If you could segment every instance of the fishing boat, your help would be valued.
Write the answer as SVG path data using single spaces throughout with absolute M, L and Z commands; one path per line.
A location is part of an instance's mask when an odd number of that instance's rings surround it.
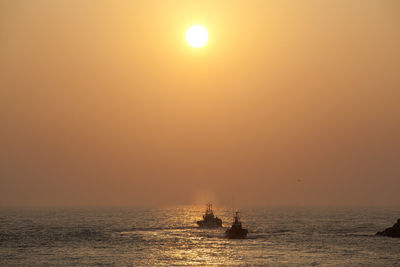
M 203 216 L 203 220 L 197 221 L 197 225 L 198 224 L 200 228 L 215 228 L 222 227 L 222 220 L 214 215 L 212 208 L 212 204 L 210 202 L 206 207 L 206 211 L 204 215 Z
M 231 239 L 243 239 L 247 237 L 248 230 L 243 228 L 242 229 L 242 224 L 240 221 L 240 216 L 238 210 L 235 214 L 234 219 L 234 223 L 233 221 L 232 227 L 227 230 L 226 231 L 226 236 Z

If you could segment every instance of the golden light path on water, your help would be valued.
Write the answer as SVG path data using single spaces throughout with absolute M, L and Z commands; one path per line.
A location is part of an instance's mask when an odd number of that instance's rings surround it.
M 260 249 L 255 249 L 260 241 L 262 242 L 263 246 L 272 246 L 272 242 L 266 240 L 260 240 L 258 236 L 255 232 L 261 230 L 258 228 L 253 228 L 248 239 L 242 240 L 230 240 L 225 237 L 225 230 L 230 226 L 233 221 L 233 215 L 236 209 L 221 207 L 214 209 L 214 213 L 223 220 L 223 228 L 217 229 L 200 229 L 195 223 L 201 219 L 206 207 L 200 206 L 172 207 L 164 209 L 160 209 L 156 216 L 160 216 L 160 218 L 168 227 L 162 229 L 149 227 L 149 229 L 141 232 L 146 241 L 157 240 L 154 244 L 157 248 L 151 256 L 153 260 L 146 261 L 146 264 L 153 264 L 155 259 L 160 258 L 165 258 L 166 262 L 174 262 L 174 264 L 195 265 L 214 265 L 221 264 L 227 266 L 235 265 L 246 262 L 246 257 L 253 257 L 257 261 L 263 260 L 263 256 L 260 258 L 263 253 Z M 277 253 L 281 256 L 288 257 L 279 252 L 274 248 L 275 252 L 271 251 L 269 256 Z M 246 217 L 243 223 L 249 222 Z M 292 253 L 291 259 L 296 255 Z
M 189 265 L 203 265 L 216 264 L 231 265 L 235 263 L 234 258 L 235 251 L 229 248 L 231 241 L 224 238 L 224 234 L 225 228 L 217 229 L 201 229 L 197 228 L 196 222 L 201 219 L 205 209 L 204 205 L 196 205 L 198 206 L 178 207 L 172 207 L 169 209 L 171 212 L 167 220 L 171 222 L 176 228 L 180 228 L 180 225 L 185 225 L 189 227 L 181 227 L 184 229 L 175 229 L 175 232 L 171 232 L 168 234 L 162 233 L 159 235 L 169 235 L 175 238 L 174 246 L 166 249 L 170 257 L 178 260 L 184 262 Z M 224 218 L 226 223 L 223 225 L 226 227 L 230 226 L 228 222 L 232 222 L 233 209 L 223 210 L 219 209 L 215 209 L 215 214 Z M 180 219 L 175 215 L 179 214 Z

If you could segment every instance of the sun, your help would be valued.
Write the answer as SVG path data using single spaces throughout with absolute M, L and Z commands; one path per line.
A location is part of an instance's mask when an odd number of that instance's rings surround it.
M 186 35 L 186 39 L 189 45 L 193 47 L 198 48 L 203 46 L 207 43 L 208 39 L 208 33 L 206 29 L 202 26 L 198 25 L 193 25 L 187 30 Z

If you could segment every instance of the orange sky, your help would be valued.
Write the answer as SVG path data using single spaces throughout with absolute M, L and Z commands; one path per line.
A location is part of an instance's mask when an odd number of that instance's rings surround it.
M 400 201 L 400 67 L 400 0 L 270 1 L 94 1 L 62 0 L 58 1 L 0 0 L 0 205 L 142 205 L 203 203 L 208 200 L 227 205 L 251 204 L 264 205 L 398 205 Z M 209 42 L 204 48 L 192 49 L 185 41 L 185 32 L 191 24 L 201 24 L 209 30 Z

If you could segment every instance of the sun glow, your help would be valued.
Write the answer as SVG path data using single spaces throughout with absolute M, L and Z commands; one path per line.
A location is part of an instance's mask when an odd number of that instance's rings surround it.
M 208 39 L 208 33 L 206 29 L 202 26 L 198 25 L 193 25 L 187 30 L 186 35 L 186 39 L 189 45 L 193 47 L 198 48 L 203 46 L 207 43 Z

